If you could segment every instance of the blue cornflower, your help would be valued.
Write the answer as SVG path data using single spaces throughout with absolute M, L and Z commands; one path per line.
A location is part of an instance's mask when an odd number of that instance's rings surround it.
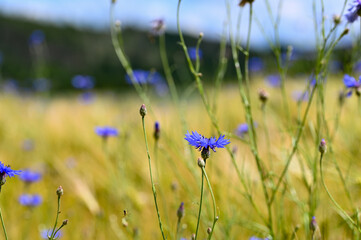
M 45 39 L 45 35 L 43 31 L 41 30 L 37 30 L 33 31 L 29 38 L 29 45 L 39 45 L 43 43 Z
M 351 4 L 349 9 L 347 10 L 349 11 L 345 16 L 350 23 L 354 22 L 358 17 L 359 16 L 361 16 L 361 0 L 353 0 L 355 1 Z
M 243 124 L 239 124 L 235 132 L 237 136 L 241 137 L 242 139 L 247 132 L 248 134 L 249 128 L 249 127 L 247 123 L 241 123 Z M 254 127 L 257 127 L 257 122 L 254 122 Z
M 154 137 L 157 141 L 159 139 L 160 135 L 160 125 L 158 121 L 156 121 L 154 127 Z
M 229 139 L 224 139 L 225 136 L 221 134 L 217 140 L 216 137 L 207 138 L 199 134 L 195 131 L 192 131 L 192 135 L 191 133 L 190 135 L 188 131 L 184 139 L 188 141 L 189 144 L 193 146 L 200 151 L 201 151 L 203 159 L 205 160 L 209 157 L 210 151 L 209 153 L 209 149 L 212 149 L 216 153 L 215 149 L 218 148 L 224 148 L 225 146 L 226 145 L 230 143 Z
M 41 231 L 41 237 L 44 239 L 50 239 L 50 235 L 52 234 L 52 230 L 54 229 L 45 229 Z M 59 231 L 55 234 L 55 239 L 62 237 L 62 233 L 63 232 Z
M 269 86 L 270 85 L 272 87 L 280 87 L 281 85 L 281 79 L 280 75 L 269 75 L 266 80 Z
M 29 207 L 35 207 L 41 204 L 42 202 L 42 197 L 40 195 L 36 194 L 32 195 L 28 194 L 24 194 L 20 196 L 18 200 L 21 205 Z
M 32 171 L 27 169 L 23 171 L 22 172 L 19 177 L 20 177 L 20 179 L 26 183 L 32 183 L 36 182 L 40 180 L 42 176 L 41 173 Z
M 306 103 L 309 99 L 309 93 L 308 91 L 304 91 L 296 90 L 292 92 L 292 96 L 293 98 L 296 102 L 300 102 L 305 101 Z
M 187 51 L 188 51 L 188 54 L 190 58 L 192 61 L 196 61 L 197 57 L 197 48 L 195 47 L 189 47 Z M 203 55 L 203 53 L 201 49 L 198 49 L 198 56 L 200 60 L 202 59 Z
M 359 90 L 361 86 L 361 76 L 359 77 L 359 81 L 357 81 L 354 77 L 348 76 L 350 75 L 345 74 L 343 79 L 344 85 L 345 83 L 346 88 L 355 89 L 357 95 L 360 95 Z M 345 95 L 348 97 L 350 97 L 352 94 L 352 90 Z
M 133 74 L 135 82 L 141 85 L 146 84 L 156 84 L 163 81 L 163 78 L 158 72 L 154 71 L 137 70 L 133 70 Z M 126 82 L 129 84 L 133 84 L 132 80 L 131 79 L 127 74 L 126 77 Z
M 107 126 L 103 126 L 105 127 L 96 127 L 95 129 L 95 133 L 100 136 L 104 138 L 105 139 L 106 139 L 110 136 L 118 136 L 118 130 L 115 128 Z
M 82 75 L 77 75 L 73 77 L 71 82 L 73 87 L 79 89 L 92 89 L 94 86 L 94 78 L 90 76 Z
M 251 57 L 249 60 L 249 66 L 248 66 L 250 71 L 253 72 L 258 72 L 263 70 L 264 66 L 262 59 L 258 57 Z
M 5 166 L 1 161 L 0 164 L 0 192 L 1 190 L 2 185 L 4 185 L 6 181 L 6 176 L 11 177 L 15 177 L 15 175 L 18 175 L 22 172 L 19 170 L 12 170 L 9 165 L 7 166 Z

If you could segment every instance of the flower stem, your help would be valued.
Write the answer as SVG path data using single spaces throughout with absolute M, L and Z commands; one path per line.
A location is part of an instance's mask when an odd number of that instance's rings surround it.
M 216 222 L 218 221 L 217 212 L 216 212 L 217 210 L 215 198 L 213 193 L 211 185 L 206 172 L 205 167 L 202 167 L 202 175 L 204 174 L 205 177 L 210 191 L 213 203 L 213 224 L 211 229 L 212 229 L 209 235 L 208 236 L 208 240 L 210 240 L 212 236 Z
M 204 178 L 204 172 L 202 171 L 201 189 L 201 193 L 199 206 L 199 210 L 197 224 L 195 235 L 195 240 L 197 239 L 199 226 L 201 213 L 202 208 L 203 194 Z
M 146 148 L 148 159 L 150 176 L 152 187 L 152 189 L 155 205 L 158 218 L 159 225 L 162 235 L 163 240 L 167 239 L 166 238 L 164 233 L 162 224 L 158 207 L 157 200 L 156 191 L 155 186 L 153 181 L 151 164 L 151 160 L 149 152 L 148 144 L 147 139 L 145 125 L 144 120 L 144 116 L 142 116 L 142 124 L 144 136 Z
M 8 240 L 8 238 L 5 226 L 2 214 L 1 209 L 0 207 L 0 215 L 3 231 L 4 231 L 5 239 Z
M 324 180 L 322 168 L 323 164 L 323 153 L 321 153 L 320 158 L 320 172 L 322 183 L 329 197 L 333 203 L 343 214 L 350 222 L 354 227 L 356 227 L 359 232 L 361 232 L 361 230 L 360 228 L 355 222 L 347 213 L 336 201 L 331 194 L 328 189 L 326 185 Z
M 58 219 L 60 212 L 60 195 L 58 196 L 57 207 L 57 212 L 54 226 L 52 230 L 52 232 L 50 238 L 50 239 L 54 239 L 56 232 L 56 228 L 58 220 Z

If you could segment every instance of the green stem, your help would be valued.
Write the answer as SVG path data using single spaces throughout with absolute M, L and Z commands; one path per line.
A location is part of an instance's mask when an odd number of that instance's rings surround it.
M 323 165 L 323 153 L 321 153 L 320 158 L 320 171 L 322 183 L 329 197 L 333 203 L 343 214 L 350 222 L 354 227 L 356 227 L 359 232 L 361 232 L 361 230 L 357 224 L 354 221 L 346 212 L 336 201 L 331 194 L 328 189 L 325 183 L 323 173 L 322 167 Z
M 4 231 L 5 239 L 8 240 L 8 238 L 5 226 L 2 214 L 1 207 L 0 209 L 0 215 L 3 231 Z
M 217 210 L 216 210 L 217 208 L 215 198 L 212 189 L 211 185 L 206 172 L 205 167 L 202 167 L 202 175 L 203 173 L 205 177 L 210 191 L 213 203 L 213 224 L 211 229 L 211 233 L 208 236 L 208 240 L 210 240 L 212 236 L 216 222 L 218 221 Z
M 181 218 L 178 217 L 177 226 L 176 231 L 175 240 L 178 240 L 179 229 L 180 229 Z
M 202 171 L 201 189 L 201 193 L 199 207 L 199 211 L 198 216 L 196 229 L 195 236 L 195 240 L 197 239 L 199 226 L 200 222 L 201 214 L 202 206 L 203 198 L 203 194 L 204 178 L 204 172 Z
M 60 213 L 60 200 L 61 196 L 59 195 L 58 194 L 57 208 L 57 212 L 55 221 L 54 226 L 52 230 L 52 233 L 50 239 L 54 239 L 56 231 L 55 232 L 57 224 L 59 215 Z
M 166 238 L 164 233 L 162 224 L 159 211 L 157 202 L 157 198 L 155 186 L 153 181 L 151 164 L 151 160 L 149 152 L 148 144 L 147 140 L 146 131 L 145 127 L 144 116 L 142 116 L 142 124 L 144 136 L 146 148 L 148 159 L 149 169 L 151 182 L 152 186 L 152 189 L 155 205 L 158 218 L 159 225 L 161 232 L 163 240 L 167 239 Z

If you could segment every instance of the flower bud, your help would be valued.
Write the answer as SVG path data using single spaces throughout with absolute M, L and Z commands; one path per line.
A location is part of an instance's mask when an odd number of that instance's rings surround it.
M 313 216 L 311 221 L 310 224 L 310 228 L 313 232 L 314 231 L 316 230 L 318 226 L 316 221 L 316 217 L 314 216 Z
M 333 21 L 335 25 L 336 25 L 340 24 L 341 20 L 341 19 L 340 15 L 335 14 L 334 16 L 333 14 Z
M 56 192 L 59 198 L 60 197 L 63 195 L 63 190 L 62 186 L 59 186 L 56 191 Z
M 177 216 L 179 220 L 184 217 L 185 213 L 184 207 L 184 203 L 182 202 L 179 207 L 177 211 Z
M 204 162 L 203 158 L 198 158 L 198 166 L 201 168 L 205 167 L 205 160 Z
M 319 152 L 322 154 L 326 152 L 327 151 L 327 147 L 325 139 L 322 139 L 319 146 Z
M 147 110 L 145 104 L 142 104 L 140 110 L 139 111 L 141 116 L 143 117 L 147 114 Z
M 64 226 L 68 224 L 68 219 L 65 219 L 62 224 Z
M 204 34 L 205 33 L 201 32 L 200 31 L 199 38 L 203 38 Z
M 267 91 L 263 89 L 260 89 L 258 93 L 260 101 L 264 104 L 265 104 L 268 99 L 269 95 Z
M 212 230 L 211 227 L 208 227 L 207 229 L 207 233 L 210 234 L 211 234 Z
M 196 235 L 193 233 L 191 236 L 191 240 L 195 240 Z
M 155 121 L 154 136 L 155 140 L 158 140 L 160 136 L 160 125 L 158 121 L 156 123 Z

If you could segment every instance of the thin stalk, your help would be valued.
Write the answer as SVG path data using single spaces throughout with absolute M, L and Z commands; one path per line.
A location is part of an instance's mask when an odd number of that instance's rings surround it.
M 208 240 L 210 240 L 212 236 L 214 229 L 215 225 L 218 220 L 217 212 L 217 208 L 215 198 L 212 189 L 211 185 L 206 172 L 205 167 L 202 167 L 202 175 L 203 173 L 205 177 L 210 191 L 213 203 L 213 223 L 210 234 L 208 236 Z
M 167 239 L 166 238 L 164 233 L 163 226 L 161 220 L 157 202 L 157 198 L 155 186 L 153 180 L 151 164 L 151 159 L 150 157 L 148 145 L 146 131 L 145 127 L 144 116 L 142 116 L 142 123 L 143 131 L 145 142 L 148 159 L 149 169 L 151 182 L 152 186 L 152 189 L 155 205 L 158 218 L 159 225 L 163 240 Z
M 1 207 L 0 209 L 0 216 L 3 230 L 5 237 L 6 240 L 8 240 L 7 232 L 5 226 L 2 214 Z
M 358 231 L 361 232 L 361 230 L 360 228 L 354 221 L 340 205 L 338 204 L 329 191 L 325 183 L 323 173 L 323 160 L 322 162 L 324 153 L 321 153 L 320 158 L 320 171 L 322 183 L 329 197 L 333 203 L 343 214 Z
M 55 230 L 57 225 L 58 219 L 60 212 L 60 201 L 61 195 L 58 195 L 57 208 L 57 212 L 55 221 L 54 226 L 52 230 L 52 233 L 50 238 L 53 239 L 54 239 L 56 231 Z
M 178 218 L 176 232 L 175 236 L 175 240 L 178 240 L 179 229 L 180 229 L 181 218 Z
M 200 197 L 199 210 L 198 216 L 196 229 L 195 236 L 195 240 L 197 239 L 199 226 L 200 222 L 201 214 L 202 207 L 203 195 L 204 177 L 204 173 L 202 170 L 201 185 L 201 193 Z

